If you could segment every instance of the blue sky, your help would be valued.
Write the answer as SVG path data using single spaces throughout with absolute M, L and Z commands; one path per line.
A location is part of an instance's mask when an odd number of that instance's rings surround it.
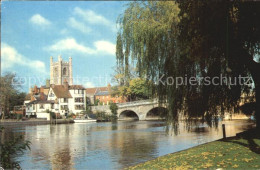
M 24 82 L 23 90 L 28 91 L 29 87 L 35 84 L 40 85 L 45 83 L 46 78 L 49 78 L 49 69 L 50 56 L 53 56 L 55 62 L 60 54 L 66 62 L 71 55 L 73 61 L 73 70 L 74 84 L 82 84 L 86 87 L 100 86 L 104 86 L 111 81 L 111 76 L 114 72 L 113 68 L 116 64 L 115 51 L 117 29 L 116 25 L 116 21 L 119 15 L 123 13 L 125 6 L 128 2 L 122 1 L 117 2 L 113 1 L 93 1 L 59 2 L 41 1 L 43 2 L 31 1 L 18 2 L 12 1 L 2 1 L 1 26 L 1 64 L 2 74 L 6 72 L 15 72 L 20 79 Z

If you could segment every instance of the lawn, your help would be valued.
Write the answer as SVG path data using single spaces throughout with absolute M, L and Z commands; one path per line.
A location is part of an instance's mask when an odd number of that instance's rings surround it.
M 255 135 L 250 135 L 246 134 L 239 138 L 237 137 L 228 138 L 227 140 L 221 140 L 212 142 L 205 144 L 186 150 L 171 154 L 156 158 L 156 159 L 143 163 L 127 168 L 130 169 L 163 169 L 167 168 L 180 169 L 206 169 L 204 168 L 212 169 L 216 169 L 220 168 L 227 169 L 232 169 L 236 168 L 241 169 L 260 169 L 260 138 Z

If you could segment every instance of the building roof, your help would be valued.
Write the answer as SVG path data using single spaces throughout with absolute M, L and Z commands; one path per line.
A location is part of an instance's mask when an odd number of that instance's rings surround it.
M 32 101 L 26 104 L 38 104 L 38 103 L 42 104 L 55 103 L 55 101 L 53 100 L 36 100 Z
M 85 88 L 81 85 L 69 85 L 69 89 L 74 89 L 85 90 Z
M 86 88 L 86 93 L 89 94 L 95 94 L 97 89 L 95 88 Z
M 95 87 L 93 88 L 86 88 L 86 93 L 88 94 L 92 94 L 93 95 L 101 91 L 108 91 L 108 87 Z
M 52 87 L 54 94 L 55 92 L 56 97 L 59 98 L 72 98 L 72 97 L 68 89 L 63 85 L 55 85 Z
M 109 94 L 109 92 L 107 91 L 100 91 L 96 93 L 95 96 L 108 96 Z
M 47 100 L 47 95 L 46 95 L 42 92 L 40 93 L 38 93 L 34 95 L 35 99 L 38 100 Z

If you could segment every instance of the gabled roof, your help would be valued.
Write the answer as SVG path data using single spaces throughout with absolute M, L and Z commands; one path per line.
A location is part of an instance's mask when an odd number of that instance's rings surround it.
M 52 87 L 54 94 L 55 94 L 57 98 L 72 98 L 72 97 L 68 89 L 63 85 L 55 85 Z

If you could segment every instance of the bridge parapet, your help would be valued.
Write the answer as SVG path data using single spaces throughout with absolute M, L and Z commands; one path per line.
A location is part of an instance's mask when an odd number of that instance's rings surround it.
M 128 107 L 138 106 L 141 105 L 145 105 L 158 104 L 158 100 L 157 99 L 153 99 L 151 100 L 142 100 L 131 102 L 119 103 L 117 104 L 119 108 Z

